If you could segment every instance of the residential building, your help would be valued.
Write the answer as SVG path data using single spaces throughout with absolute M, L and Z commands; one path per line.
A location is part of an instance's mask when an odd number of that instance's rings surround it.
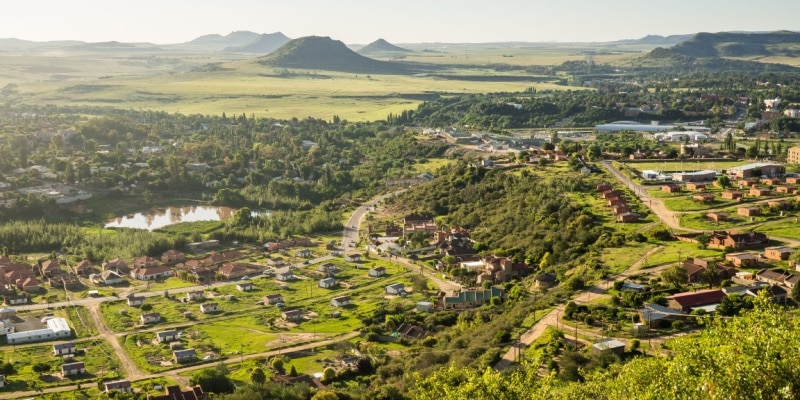
M 178 340 L 178 331 L 176 330 L 167 330 L 165 331 L 161 331 L 156 333 L 156 337 L 158 342 L 161 343 L 168 343 L 173 341 Z
M 324 278 L 326 279 L 319 280 L 318 285 L 321 288 L 331 288 L 337 285 L 335 278 Z
M 200 305 L 200 309 L 201 313 L 206 314 L 211 313 L 220 312 L 219 304 L 217 303 L 204 303 Z
M 125 274 L 129 272 L 128 266 L 126 262 L 119 258 L 115 258 L 102 264 L 102 269 L 105 271 L 112 271 L 116 272 L 120 274 Z
M 301 249 L 303 250 L 299 250 L 295 253 L 296 257 L 301 258 L 310 258 L 312 255 L 312 253 L 310 249 Z
M 629 212 L 625 213 L 623 213 L 616 216 L 616 221 L 619 223 L 633 223 L 638 222 L 639 218 L 639 215 L 635 213 Z
M 491 298 L 496 298 L 503 299 L 504 291 L 501 287 L 494 286 L 489 289 L 477 289 L 463 290 L 450 296 L 445 295 L 442 299 L 442 304 L 443 308 L 458 309 L 479 306 L 489 302 Z
M 161 262 L 168 264 L 175 264 L 187 261 L 186 260 L 185 254 L 176 250 L 172 249 L 162 253 Z
M 690 182 L 687 183 L 686 183 L 685 187 L 690 190 L 703 190 L 707 187 L 705 183 Z
M 140 319 L 140 323 L 143 325 L 147 324 L 151 324 L 160 322 L 161 318 L 160 313 L 155 312 L 157 313 L 145 313 L 141 314 Z
M 711 212 L 707 214 L 706 213 L 706 217 L 711 220 L 715 222 L 719 222 L 728 220 L 729 218 L 729 214 L 724 212 Z
M 78 275 L 87 275 L 93 272 L 93 263 L 90 261 L 85 259 L 79 262 L 75 265 L 75 273 Z
M 237 284 L 236 286 L 237 290 L 245 292 L 254 290 L 255 286 L 252 282 L 246 281 L 248 282 L 242 282 Z
M 331 305 L 335 307 L 341 307 L 346 306 L 351 304 L 351 298 L 348 296 L 338 296 L 340 297 L 333 298 L 331 301 Z
M 72 376 L 83 374 L 85 374 L 87 371 L 85 367 L 84 362 L 74 362 L 72 363 L 62 364 L 61 369 L 63 377 Z
M 556 276 L 549 273 L 542 273 L 534 278 L 535 280 L 535 284 L 537 288 L 550 288 L 556 285 Z
M 704 171 L 672 173 L 672 180 L 678 182 L 694 182 L 713 181 L 716 177 L 716 171 L 710 170 L 702 170 Z
M 5 304 L 10 305 L 19 305 L 28 304 L 30 296 L 26 293 L 19 294 L 13 293 L 12 294 L 8 294 L 4 296 L 4 300 Z
M 72 354 L 75 354 L 77 348 L 74 342 L 66 342 L 62 343 L 58 343 L 53 345 L 53 350 L 54 356 L 60 356 Z
M 731 168 L 730 171 L 737 179 L 765 176 L 770 177 L 781 175 L 786 171 L 783 165 L 770 163 L 753 163 L 745 165 Z
M 669 326 L 673 320 L 684 320 L 688 318 L 688 314 L 676 309 L 665 307 L 654 303 L 652 304 L 647 304 L 641 309 L 637 310 L 641 321 L 649 326 L 649 328 L 656 329 L 665 328 Z
M 667 185 L 662 185 L 661 190 L 663 191 L 661 192 L 672 193 L 677 193 L 681 192 L 681 188 L 679 185 L 673 184 L 669 184 Z
M 734 266 L 739 267 L 752 267 L 756 265 L 758 259 L 755 255 L 748 253 L 729 253 L 725 255 L 726 261 L 731 262 Z
M 284 302 L 282 295 L 278 294 L 269 294 L 265 296 L 264 295 L 264 300 L 265 304 L 269 304 L 270 305 Z
M 249 270 L 245 264 L 239 263 L 226 263 L 221 267 L 219 269 L 219 273 L 227 279 L 236 279 L 240 278 L 249 274 Z
M 779 246 L 775 247 L 768 247 L 764 249 L 764 257 L 771 260 L 788 260 L 789 258 L 795 251 L 794 249 L 786 246 Z
M 349 253 L 345 255 L 344 260 L 348 262 L 360 262 L 361 260 L 361 254 L 359 253 Z
M 140 306 L 145 303 L 145 297 L 143 296 L 137 296 L 134 294 L 130 294 L 126 296 L 126 301 L 128 306 L 131 307 L 136 307 Z
M 104 391 L 107 393 L 111 391 L 117 391 L 129 393 L 133 392 L 130 380 L 118 380 L 120 381 L 104 382 Z
M 112 270 L 105 270 L 100 275 L 100 280 L 104 283 L 108 285 L 118 284 L 124 282 L 124 279 L 116 272 Z
M 396 284 L 387 285 L 385 288 L 385 292 L 386 294 L 395 295 L 399 295 L 403 296 L 406 294 L 405 287 L 403 284 L 399 283 L 394 283 Z
M 716 249 L 724 249 L 727 247 L 736 251 L 741 250 L 748 249 L 763 248 L 770 242 L 765 234 L 757 232 L 736 233 L 724 232 L 713 232 L 709 237 L 708 247 Z
M 711 290 L 706 290 L 680 293 L 673 295 L 667 297 L 668 307 L 677 310 L 685 312 L 690 312 L 695 308 L 718 305 L 726 294 L 721 290 L 713 289 Z
M 190 302 L 197 301 L 201 301 L 205 298 L 204 293 L 204 291 L 200 290 L 198 291 L 193 291 L 187 292 L 185 297 L 185 301 Z
M 164 395 L 148 395 L 147 400 L 206 400 L 207 396 L 199 385 L 182 389 L 178 386 L 166 386 Z
M 177 350 L 173 351 L 173 356 L 172 358 L 174 362 L 179 363 L 189 362 L 193 361 L 197 359 L 197 355 L 194 349 L 192 347 L 191 349 Z
M 749 217 L 757 216 L 761 215 L 761 208 L 756 206 L 746 206 L 742 207 L 738 207 L 737 210 L 737 214 L 742 216 Z
M 295 277 L 293 273 L 289 267 L 285 267 L 283 268 L 279 268 L 275 270 L 275 278 L 279 281 L 283 281 L 283 282 L 295 280 Z
M 734 190 L 728 190 L 730 191 L 726 191 L 722 192 L 721 196 L 723 199 L 730 200 L 734 200 L 743 199 L 743 192 Z
M 609 351 L 619 356 L 623 356 L 625 349 L 625 344 L 617 339 L 610 338 L 606 338 L 600 340 L 592 345 L 592 352 L 596 354 L 605 351 Z
M 152 280 L 163 279 L 172 276 L 173 271 L 170 267 L 166 266 L 156 266 L 152 267 L 144 267 L 136 268 L 131 271 L 131 277 L 138 280 Z
M 750 196 L 757 197 L 761 197 L 768 196 L 771 194 L 771 190 L 767 188 L 760 188 L 754 186 L 750 188 L 749 192 Z
M 303 315 L 301 310 L 288 310 L 282 312 L 282 318 L 286 321 L 296 322 L 304 320 L 303 319 Z
M 377 268 L 373 268 L 368 271 L 368 275 L 371 277 L 380 277 L 385 275 L 386 271 L 385 267 L 375 267 Z

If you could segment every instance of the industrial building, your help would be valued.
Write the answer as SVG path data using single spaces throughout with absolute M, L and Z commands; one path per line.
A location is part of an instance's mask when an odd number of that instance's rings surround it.
M 16 344 L 67 338 L 71 336 L 71 330 L 67 321 L 63 318 L 51 318 L 46 321 L 47 328 L 35 330 L 13 333 L 9 333 L 7 336 L 7 340 L 8 344 Z

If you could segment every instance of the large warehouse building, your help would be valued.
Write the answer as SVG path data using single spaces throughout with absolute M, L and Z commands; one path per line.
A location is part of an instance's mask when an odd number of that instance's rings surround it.
M 67 338 L 71 336 L 71 330 L 67 321 L 63 318 L 51 318 L 46 321 L 47 328 L 7 334 L 7 340 L 8 344 L 16 344 Z

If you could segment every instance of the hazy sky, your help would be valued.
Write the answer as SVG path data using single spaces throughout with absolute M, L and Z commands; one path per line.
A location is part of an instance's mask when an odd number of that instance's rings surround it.
M 30 40 L 64 40 L 178 43 L 209 33 L 225 34 L 237 30 L 248 30 L 260 33 L 282 32 L 292 38 L 311 35 L 329 36 L 347 43 L 368 43 L 380 37 L 395 43 L 446 42 L 542 41 L 603 41 L 638 38 L 648 34 L 661 35 L 739 30 L 748 31 L 800 30 L 800 0 L 772 0 L 765 3 L 752 0 L 677 0 L 655 1 L 617 0 L 505 0 L 483 1 L 457 0 L 224 0 L 0 0 L 0 38 L 12 37 Z

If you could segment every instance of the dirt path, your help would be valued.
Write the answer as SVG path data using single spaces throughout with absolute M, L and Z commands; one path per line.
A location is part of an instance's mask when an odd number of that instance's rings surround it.
M 103 338 L 113 349 L 119 359 L 126 378 L 131 381 L 141 379 L 142 374 L 128 354 L 123 348 L 120 343 L 117 334 L 107 328 L 100 315 L 99 304 L 93 304 L 86 307 L 99 332 L 99 336 Z
M 538 321 L 527 331 L 523 333 L 520 337 L 505 354 L 502 359 L 495 364 L 494 369 L 500 371 L 506 369 L 516 361 L 520 353 L 543 334 L 545 330 L 548 326 L 558 326 L 558 316 L 564 312 L 565 305 L 561 304 L 546 314 L 543 318 Z M 613 285 L 613 281 L 640 273 L 646 259 L 654 253 L 661 249 L 664 246 L 657 246 L 647 252 L 628 268 L 624 271 L 618 274 L 601 280 L 591 287 L 571 299 L 577 303 L 589 303 L 592 299 L 605 298 L 611 297 L 606 292 L 609 286 Z M 669 267 L 669 263 L 655 267 L 646 269 L 648 273 L 660 272 L 662 270 Z M 598 336 L 596 333 L 590 333 L 594 336 Z

